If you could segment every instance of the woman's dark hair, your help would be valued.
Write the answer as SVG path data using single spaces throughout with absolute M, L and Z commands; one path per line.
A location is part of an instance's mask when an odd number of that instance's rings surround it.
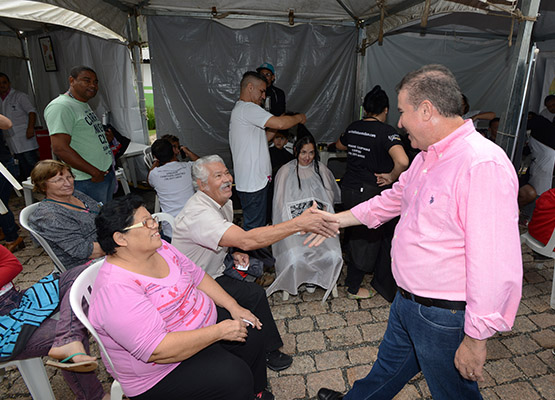
M 380 114 L 386 109 L 384 108 L 389 108 L 389 100 L 387 95 L 385 91 L 381 89 L 380 85 L 376 85 L 371 91 L 367 93 L 364 99 L 363 107 L 367 114 L 376 115 Z
M 159 161 L 161 166 L 171 161 L 175 156 L 172 143 L 168 140 L 164 139 L 158 139 L 152 144 L 151 149 L 153 156 Z
M 295 157 L 297 161 L 296 172 L 298 181 L 299 189 L 301 189 L 301 183 L 298 171 L 299 166 L 298 160 L 303 146 L 307 144 L 313 144 L 314 148 L 315 156 L 313 162 L 314 169 L 317 175 L 319 176 L 325 188 L 324 182 L 320 174 L 319 169 L 319 161 L 320 159 L 318 149 L 314 137 L 309 133 L 303 136 L 296 141 L 293 146 L 294 150 Z
M 113 239 L 114 232 L 124 232 L 124 229 L 133 224 L 134 215 L 137 209 L 145 205 L 143 200 L 140 196 L 131 193 L 124 196 L 116 198 L 110 201 L 102 207 L 100 212 L 95 221 L 97 233 L 97 239 L 101 248 L 106 254 L 111 255 L 115 253 L 118 246 Z

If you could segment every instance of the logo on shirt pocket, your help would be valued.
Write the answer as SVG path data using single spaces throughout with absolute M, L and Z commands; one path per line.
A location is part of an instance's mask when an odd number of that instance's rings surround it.
M 446 194 L 436 193 L 439 191 L 432 189 L 428 189 L 424 193 L 417 201 L 418 201 L 417 217 L 415 219 L 417 226 L 417 230 L 425 237 L 436 238 L 441 235 L 448 219 L 449 199 Z

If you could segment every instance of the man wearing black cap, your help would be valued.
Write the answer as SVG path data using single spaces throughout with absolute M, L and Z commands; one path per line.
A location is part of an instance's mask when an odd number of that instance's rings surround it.
M 266 62 L 256 69 L 257 72 L 264 76 L 268 83 L 266 91 L 265 109 L 275 116 L 279 116 L 283 115 L 286 111 L 286 100 L 284 91 L 279 88 L 275 87 L 273 84 L 275 80 L 275 70 L 272 64 Z

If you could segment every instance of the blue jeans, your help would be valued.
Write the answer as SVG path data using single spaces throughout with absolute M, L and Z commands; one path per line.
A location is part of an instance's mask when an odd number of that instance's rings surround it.
M 110 172 L 105 176 L 102 182 L 94 183 L 91 179 L 78 181 L 75 181 L 74 185 L 75 189 L 86 194 L 91 197 L 98 202 L 105 204 L 112 199 L 116 183 L 115 174 L 112 168 L 111 168 Z
M 268 194 L 269 183 L 262 189 L 255 192 L 243 192 L 237 191 L 237 193 L 241 203 L 243 214 L 243 228 L 245 231 L 266 225 L 267 196 Z
M 387 329 L 379 349 L 378 357 L 371 371 L 366 377 L 355 382 L 352 388 L 344 398 L 346 400 L 381 400 L 392 399 L 413 376 L 422 371 L 434 400 L 475 399 L 482 399 L 477 383 L 462 378 L 454 364 L 455 354 L 464 336 L 464 311 L 460 311 L 424 306 L 404 298 L 398 292 L 391 306 Z
M 15 222 L 14 215 L 9 208 L 9 201 L 12 190 L 12 185 L 4 176 L 0 174 L 0 198 L 8 210 L 6 214 L 0 215 L 0 227 L 4 233 L 6 242 L 14 242 L 18 237 L 18 232 L 19 228 Z M 17 166 L 12 158 L 8 161 L 4 161 L 3 164 L 13 176 L 17 178 L 19 171 Z

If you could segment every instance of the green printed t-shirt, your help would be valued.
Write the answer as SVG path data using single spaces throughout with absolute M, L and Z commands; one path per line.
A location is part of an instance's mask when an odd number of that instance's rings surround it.
M 88 104 L 75 99 L 67 95 L 63 94 L 50 102 L 44 111 L 44 115 L 49 131 L 50 135 L 62 133 L 70 135 L 71 137 L 70 147 L 74 150 L 86 161 L 95 167 L 102 171 L 106 171 L 112 166 L 112 153 L 101 122 Z M 76 180 L 84 180 L 91 179 L 91 175 L 79 170 L 72 168 Z

